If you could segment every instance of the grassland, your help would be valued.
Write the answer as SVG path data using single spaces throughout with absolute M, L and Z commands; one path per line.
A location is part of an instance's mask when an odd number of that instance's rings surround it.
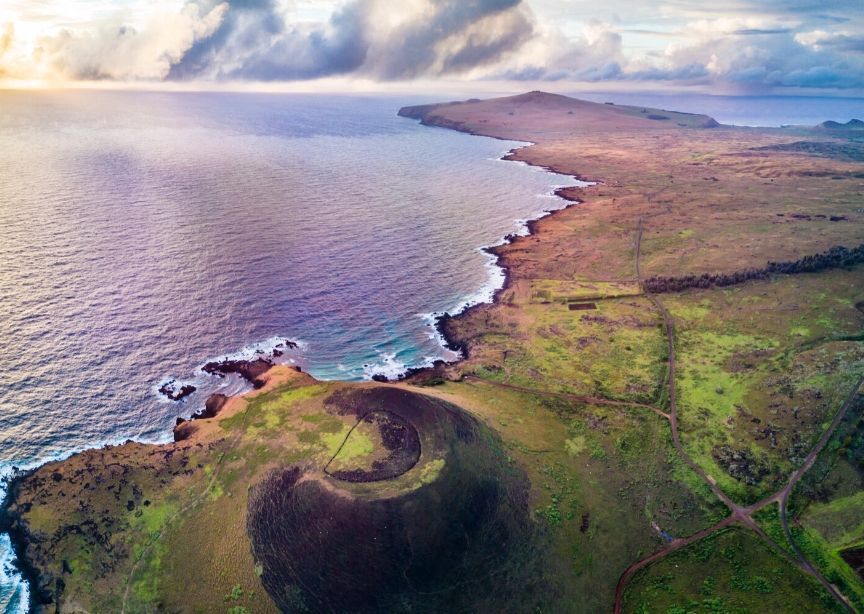
M 665 612 L 671 614 L 695 612 L 791 612 L 803 607 L 810 612 L 840 612 L 845 611 L 814 580 L 802 577 L 797 568 L 760 541 L 741 529 L 732 529 L 716 534 L 669 556 L 636 577 L 632 583 L 627 596 L 625 611 L 639 613 Z
M 405 382 L 386 384 L 323 383 L 281 367 L 270 371 L 265 389 L 231 401 L 215 418 L 181 424 L 174 445 L 146 446 L 132 443 L 49 464 L 15 482 L 7 517 L 39 581 L 36 596 L 67 611 L 268 612 L 306 607 L 369 612 L 369 593 L 392 610 L 395 603 L 485 611 L 644 612 L 832 611 L 864 608 L 864 584 L 844 556 L 864 545 L 864 427 L 855 390 L 864 375 L 864 266 L 657 295 L 643 291 L 646 277 L 732 272 L 862 243 L 862 168 L 853 160 L 824 153 L 842 149 L 843 135 L 713 127 L 706 117 L 601 105 L 533 92 L 519 97 L 432 107 L 409 112 L 434 125 L 538 143 L 510 157 L 600 182 L 592 188 L 565 190 L 565 196 L 584 201 L 534 223 L 532 234 L 495 249 L 510 278 L 496 301 L 442 322 L 446 338 L 465 352 L 464 360 L 415 374 Z M 401 421 L 382 427 L 364 417 L 390 411 L 401 394 L 410 395 Z M 804 136 L 838 144 L 813 152 L 781 146 Z M 351 535 L 319 518 L 371 518 Z M 403 582 L 428 576 L 436 588 L 425 602 Z M 481 539 L 458 541 L 471 515 L 484 519 Z M 401 448 L 411 427 L 418 430 L 422 451 L 416 459 Z M 303 587 L 327 575 L 340 587 L 323 596 Z M 443 570 L 453 563 L 473 584 L 461 592 Z M 332 477 L 380 475 L 399 465 L 386 480 L 352 483 Z M 405 554 L 404 535 L 423 561 L 423 574 Z M 437 559 L 424 536 L 441 545 L 447 561 Z M 345 506 L 346 515 L 308 512 Z M 353 553 L 342 561 L 333 540 Z M 287 554 L 274 558 L 270 541 Z M 379 523 L 383 509 L 399 512 Z M 499 541 L 513 547 L 489 551 Z M 309 565 L 295 565 L 298 551 Z
M 680 374 L 680 419 L 685 447 L 699 463 L 731 495 L 743 503 L 752 503 L 778 489 L 794 468 L 798 467 L 855 381 L 864 371 L 864 346 L 857 338 L 861 335 L 860 314 L 853 304 L 864 282 L 864 271 L 854 270 L 810 276 L 779 277 L 769 282 L 753 282 L 730 288 L 691 292 L 666 298 L 666 303 L 678 323 Z

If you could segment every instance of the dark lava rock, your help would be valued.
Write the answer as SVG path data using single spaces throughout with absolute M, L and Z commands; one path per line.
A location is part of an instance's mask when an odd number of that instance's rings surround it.
M 841 551 L 840 554 L 843 559 L 849 566 L 853 568 L 860 577 L 864 580 L 864 548 L 854 548 Z
M 188 421 L 183 421 L 176 425 L 173 430 L 173 438 L 175 442 L 183 441 L 189 438 L 199 427 L 192 422 Z
M 448 363 L 442 359 L 438 359 L 433 363 L 431 367 L 418 367 L 407 369 L 402 379 L 407 380 L 412 384 L 423 387 L 429 387 L 441 385 L 454 378 L 447 372 Z M 461 374 L 458 374 L 455 378 L 461 378 Z
M 194 393 L 197 389 L 194 385 L 188 384 L 182 385 L 179 390 L 175 388 L 176 380 L 172 380 L 165 383 L 159 388 L 159 392 L 174 401 L 178 401 Z
M 714 458 L 723 469 L 732 477 L 749 485 L 757 485 L 771 472 L 764 459 L 758 456 L 748 449 L 737 449 L 726 444 L 715 448 L 712 454 Z
M 360 474 L 329 475 L 306 465 L 277 469 L 250 491 L 247 527 L 256 561 L 262 568 L 262 583 L 281 611 L 392 612 L 538 611 L 556 593 L 542 573 L 547 552 L 529 512 L 527 475 L 508 460 L 498 437 L 466 412 L 449 403 L 393 387 L 340 390 L 326 401 L 327 410 L 378 426 L 387 456 L 379 449 L 373 457 L 382 459 L 375 475 L 366 472 L 362 481 L 352 481 Z
M 187 439 L 199 428 L 195 425 L 191 424 L 191 421 L 212 418 L 218 414 L 230 398 L 223 394 L 215 393 L 209 396 L 205 403 L 205 407 L 192 415 L 189 421 L 181 417 L 177 417 L 173 433 L 174 441 L 177 442 Z
M 205 408 L 195 413 L 192 417 L 193 420 L 198 419 L 207 419 L 215 417 L 229 399 L 229 397 L 223 394 L 215 393 L 209 396 L 205 404 Z
M 257 388 L 263 386 L 263 382 L 259 380 L 260 376 L 267 372 L 274 364 L 271 360 L 264 358 L 258 358 L 254 360 L 232 360 L 228 359 L 221 361 L 213 361 L 209 362 L 202 367 L 203 372 L 221 377 L 231 373 L 236 373 L 251 383 Z

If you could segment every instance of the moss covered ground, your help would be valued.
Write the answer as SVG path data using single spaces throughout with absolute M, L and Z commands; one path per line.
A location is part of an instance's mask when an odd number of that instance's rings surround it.
M 800 464 L 840 406 L 854 381 L 864 373 L 864 344 L 860 339 L 862 314 L 853 306 L 864 281 L 864 271 L 860 269 L 809 276 L 779 277 L 767 282 L 753 282 L 730 288 L 688 292 L 664 298 L 678 325 L 679 413 L 683 443 L 696 461 L 731 495 L 743 503 L 751 503 L 777 490 L 794 468 Z

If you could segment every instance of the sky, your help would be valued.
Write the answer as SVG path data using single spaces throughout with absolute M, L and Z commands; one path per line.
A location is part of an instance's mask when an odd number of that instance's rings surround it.
M 330 83 L 402 88 L 415 85 L 430 88 L 457 83 L 481 89 L 489 84 L 560 89 L 578 85 L 622 89 L 668 87 L 720 93 L 825 92 L 858 96 L 864 92 L 864 0 L 480 0 L 0 0 L 0 86 L 61 86 L 66 84 L 233 85 L 240 87 L 309 86 Z

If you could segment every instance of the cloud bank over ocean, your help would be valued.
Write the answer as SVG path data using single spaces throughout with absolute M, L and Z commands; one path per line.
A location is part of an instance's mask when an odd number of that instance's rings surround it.
M 806 87 L 849 89 L 864 87 L 864 7 L 859 0 L 808 2 L 801 0 L 721 0 L 709 6 L 696 0 L 667 0 L 647 6 L 622 0 L 610 0 L 599 10 L 594 3 L 569 0 L 350 0 L 341 3 L 322 0 L 164 0 L 120 5 L 116 0 L 100 0 L 101 10 L 79 18 L 57 11 L 34 12 L 23 0 L 11 0 L 11 9 L 0 13 L 0 77 L 23 79 L 149 81 L 294 81 L 333 77 L 353 77 L 382 82 L 440 78 L 533 81 L 654 81 L 701 85 L 724 84 L 743 88 Z

